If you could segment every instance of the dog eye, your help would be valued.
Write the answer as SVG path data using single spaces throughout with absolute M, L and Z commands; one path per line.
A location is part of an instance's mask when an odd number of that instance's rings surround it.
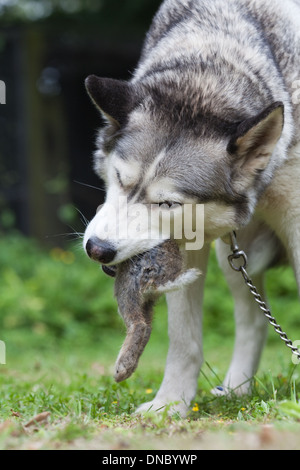
M 181 206 L 181 204 L 176 202 L 170 201 L 166 201 L 159 203 L 159 207 L 163 209 L 176 209 L 176 208 Z

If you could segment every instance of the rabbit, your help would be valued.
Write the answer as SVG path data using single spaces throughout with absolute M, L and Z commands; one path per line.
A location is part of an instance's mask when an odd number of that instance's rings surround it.
M 184 256 L 175 240 L 168 240 L 141 255 L 136 256 L 114 267 L 115 271 L 115 294 L 118 304 L 119 312 L 125 323 L 127 330 L 127 335 L 116 362 L 114 379 L 118 382 L 123 381 L 130 377 L 137 367 L 139 359 L 150 338 L 154 304 L 163 293 L 178 289 L 183 286 L 194 282 L 201 273 L 196 269 L 185 270 Z

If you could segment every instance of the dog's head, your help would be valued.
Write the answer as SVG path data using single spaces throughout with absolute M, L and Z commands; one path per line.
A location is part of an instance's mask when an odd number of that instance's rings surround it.
M 106 183 L 106 199 L 87 228 L 84 239 L 84 246 L 90 257 L 106 265 L 116 264 L 157 245 L 171 236 L 162 227 L 158 214 L 172 215 L 173 227 L 182 227 L 182 240 L 191 239 L 181 225 L 189 223 L 196 238 L 196 230 L 203 230 L 205 241 L 210 241 L 246 224 L 252 215 L 259 196 L 270 180 L 273 171 L 272 156 L 282 133 L 284 121 L 284 111 L 282 102 L 273 103 L 261 112 L 242 118 L 237 109 L 232 111 L 230 120 L 227 112 L 222 119 L 198 107 L 196 98 L 192 96 L 184 100 L 179 92 L 175 96 L 170 89 L 120 81 L 89 76 L 86 81 L 87 91 L 106 121 L 106 125 L 98 134 L 95 156 L 95 170 Z M 204 206 L 204 228 L 197 225 L 195 218 L 196 211 L 192 210 L 186 218 L 183 209 L 187 206 L 194 209 L 200 205 Z

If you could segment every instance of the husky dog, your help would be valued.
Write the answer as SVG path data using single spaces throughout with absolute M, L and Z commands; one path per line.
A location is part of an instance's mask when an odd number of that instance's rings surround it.
M 204 281 L 210 243 L 217 238 L 217 254 L 235 299 L 236 338 L 233 358 L 223 384 L 222 392 L 233 390 L 239 394 L 249 393 L 251 378 L 256 371 L 267 334 L 267 323 L 240 276 L 232 271 L 227 262 L 230 247 L 225 243 L 227 234 L 233 229 L 237 231 L 239 243 L 249 256 L 249 273 L 263 294 L 263 277 L 265 270 L 286 255 L 294 268 L 297 282 L 300 287 L 300 108 L 295 99 L 295 84 L 300 82 L 300 0 L 165 0 L 156 15 L 145 42 L 140 61 L 131 80 L 127 82 L 90 76 L 85 80 L 88 93 L 106 120 L 106 126 L 98 134 L 94 168 L 107 185 L 106 201 L 87 228 L 83 244 L 90 257 L 106 266 L 120 263 L 161 243 L 158 237 L 145 236 L 145 232 L 152 232 L 147 216 L 140 223 L 137 237 L 124 236 L 123 229 L 127 221 L 128 210 L 136 203 L 146 208 L 150 217 L 156 211 L 179 213 L 185 204 L 203 204 L 205 213 L 204 233 L 205 241 L 203 250 L 186 252 L 189 268 L 199 268 L 203 274 L 196 282 L 177 292 L 167 294 L 170 343 L 163 382 L 154 400 L 141 405 L 137 411 L 160 409 L 169 402 L 184 417 L 196 392 L 198 375 L 203 360 L 201 330 L 201 310 Z M 112 215 L 114 207 L 119 215 L 118 222 Z

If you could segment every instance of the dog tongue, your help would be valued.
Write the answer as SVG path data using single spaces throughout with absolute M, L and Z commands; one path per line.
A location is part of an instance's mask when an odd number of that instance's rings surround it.
M 116 267 L 114 266 L 108 266 L 102 265 L 102 269 L 104 273 L 111 277 L 115 277 L 116 275 Z

